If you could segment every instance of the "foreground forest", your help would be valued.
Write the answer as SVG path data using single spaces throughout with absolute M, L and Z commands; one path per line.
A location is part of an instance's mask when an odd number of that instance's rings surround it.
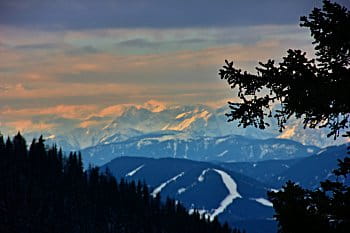
M 101 173 L 97 167 L 91 167 L 84 172 L 80 154 L 72 153 L 68 156 L 64 156 L 62 152 L 55 147 L 46 148 L 42 136 L 38 141 L 34 139 L 28 150 L 25 139 L 18 133 L 12 140 L 8 138 L 5 143 L 3 136 L 0 136 L 0 232 L 4 233 L 57 232 L 75 233 L 86 232 L 119 232 L 132 233 L 136 232 L 143 233 L 163 232 L 170 233 L 185 232 L 236 233 L 240 231 L 230 229 L 227 224 L 221 225 L 216 218 L 211 222 L 206 219 L 200 218 L 198 211 L 191 214 L 180 204 L 171 199 L 167 199 L 166 203 L 161 203 L 159 195 L 155 198 L 151 196 L 146 184 L 132 182 L 128 183 L 122 179 L 118 181 L 107 171 Z

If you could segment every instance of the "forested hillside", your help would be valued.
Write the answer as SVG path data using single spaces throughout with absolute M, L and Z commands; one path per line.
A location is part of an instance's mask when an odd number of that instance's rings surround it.
M 67 157 L 56 147 L 46 148 L 42 136 L 38 141 L 34 139 L 28 150 L 26 142 L 19 132 L 12 140 L 8 138 L 5 142 L 0 134 L 0 232 L 5 233 L 47 232 L 54 233 L 106 232 L 145 233 L 172 233 L 183 232 L 194 233 L 201 232 L 236 233 L 240 231 L 230 229 L 227 224 L 221 225 L 216 218 L 211 222 L 206 219 L 200 218 L 198 211 L 190 215 L 186 209 L 180 204 L 171 199 L 167 199 L 165 203 L 161 203 L 159 195 L 154 198 L 150 195 L 147 185 L 143 183 L 127 182 L 122 179 L 118 181 L 107 171 L 101 173 L 98 168 L 91 167 L 84 172 L 80 154 L 72 153 Z

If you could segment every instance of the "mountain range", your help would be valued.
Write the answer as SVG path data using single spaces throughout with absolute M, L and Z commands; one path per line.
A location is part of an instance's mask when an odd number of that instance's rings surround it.
M 85 165 L 91 164 L 99 166 L 117 157 L 128 156 L 159 158 L 164 158 L 168 157 L 188 159 L 200 161 L 242 162 L 252 162 L 265 160 L 288 159 L 300 158 L 318 152 L 320 148 L 313 146 L 306 146 L 294 141 L 285 139 L 253 139 L 242 136 L 234 135 L 215 137 L 179 138 L 179 132 L 163 131 L 158 133 L 152 133 L 131 138 L 121 142 L 111 143 L 99 145 L 82 150 L 83 160 Z
M 279 189 L 289 180 L 296 182 L 305 188 L 312 189 L 318 188 L 320 182 L 329 179 L 334 181 L 337 179 L 332 172 L 338 166 L 338 160 L 342 160 L 347 154 L 347 144 L 342 145 L 327 147 L 314 154 L 305 157 L 286 160 L 269 160 L 253 162 L 219 163 L 219 165 L 225 168 L 245 175 L 254 178 L 259 181 L 266 184 L 270 187 L 275 189 Z M 346 182 L 350 181 L 348 178 Z
M 276 232 L 277 224 L 274 220 L 272 204 L 267 200 L 267 191 L 277 191 L 282 188 L 286 181 L 291 180 L 306 188 L 314 189 L 319 187 L 320 182 L 327 179 L 336 180 L 332 172 L 337 166 L 338 159 L 346 157 L 347 145 L 329 147 L 318 151 L 312 155 L 286 160 L 269 160 L 250 162 L 205 162 L 176 158 L 160 158 L 130 157 L 126 156 L 116 158 L 101 167 L 102 171 L 108 168 L 116 178 L 131 181 L 143 181 L 147 183 L 154 196 L 160 194 L 163 199 L 170 197 L 182 203 L 190 212 L 196 209 L 204 216 L 211 219 L 217 215 L 222 222 L 226 221 L 231 225 L 237 228 L 244 229 L 249 233 L 268 232 Z M 344 182 L 350 184 L 350 176 Z
M 212 219 L 217 216 L 223 222 L 227 222 L 234 227 L 244 229 L 251 233 L 261 232 L 262 228 L 265 228 L 264 232 L 271 232 L 276 231 L 276 223 L 273 219 L 273 210 L 272 205 L 267 199 L 266 193 L 270 189 L 266 185 L 254 179 L 224 168 L 220 166 L 211 163 L 194 161 L 184 159 L 164 158 L 158 159 L 134 157 L 121 157 L 113 160 L 101 168 L 103 170 L 108 168 L 115 177 L 119 179 L 123 178 L 129 181 L 145 181 L 149 186 L 153 196 L 160 194 L 163 200 L 167 197 L 173 198 L 181 203 L 187 208 L 190 213 L 196 210 L 205 217 Z
M 300 120 L 294 119 L 290 119 L 284 132 L 280 133 L 276 127 L 271 127 L 264 130 L 260 130 L 252 127 L 245 128 L 237 127 L 237 122 L 228 122 L 225 113 L 229 112 L 228 106 L 216 108 L 203 105 L 169 105 L 154 101 L 150 101 L 142 105 L 122 105 L 110 106 L 99 113 L 93 114 L 83 119 L 53 118 L 54 119 L 42 117 L 41 122 L 45 124 L 55 125 L 55 127 L 44 130 L 40 130 L 24 131 L 24 136 L 29 140 L 42 134 L 45 137 L 48 144 L 56 144 L 61 147 L 66 151 L 79 150 L 97 145 L 121 142 L 136 136 L 140 136 L 156 132 L 174 132 L 173 136 L 182 139 L 194 139 L 200 137 L 217 137 L 229 135 L 239 135 L 255 139 L 282 138 L 294 140 L 306 145 L 314 145 L 320 147 L 345 143 L 345 138 L 340 138 L 336 141 L 326 137 L 327 129 L 304 129 Z M 273 126 L 276 125 L 274 121 L 270 119 L 269 123 Z M 4 128 L 1 133 L 6 134 L 8 130 Z
M 107 115 L 94 115 L 73 124 L 63 120 L 62 127 L 40 131 L 25 132 L 25 137 L 30 140 L 43 134 L 47 144 L 55 144 L 65 151 L 81 151 L 85 169 L 90 165 L 101 166 L 102 170 L 108 168 L 117 179 L 141 180 L 146 182 L 155 197 L 160 193 L 163 199 L 168 196 L 182 203 L 190 211 L 198 210 L 203 216 L 212 219 L 217 215 L 222 222 L 226 221 L 231 225 L 245 230 L 249 233 L 268 232 L 276 232 L 276 223 L 273 218 L 272 204 L 267 200 L 267 191 L 281 189 L 285 181 L 292 180 L 307 188 L 316 189 L 321 181 L 328 179 L 336 180 L 331 171 L 337 166 L 337 159 L 342 159 L 346 152 L 346 145 L 325 147 L 329 145 L 345 143 L 345 139 L 334 141 L 326 137 L 327 129 L 304 129 L 299 120 L 292 119 L 282 134 L 274 127 L 263 130 L 252 128 L 235 128 L 236 122 L 228 122 L 226 117 L 227 107 L 215 108 L 204 105 L 167 105 L 151 102 L 141 106 L 127 105 L 111 107 L 113 114 Z M 270 121 L 271 125 L 277 125 Z

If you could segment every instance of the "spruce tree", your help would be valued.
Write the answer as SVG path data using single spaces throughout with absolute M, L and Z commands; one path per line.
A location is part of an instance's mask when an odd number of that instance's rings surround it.
M 275 66 L 275 61 L 269 60 L 265 63 L 260 63 L 257 74 L 251 74 L 234 67 L 233 62 L 225 61 L 226 65 L 220 70 L 220 77 L 226 80 L 229 86 L 237 91 L 240 102 L 228 102 L 231 112 L 227 114 L 229 121 L 239 120 L 239 126 L 247 127 L 252 126 L 264 129 L 270 125 L 266 121 L 266 117 L 276 118 L 281 131 L 292 116 L 303 119 L 304 127 L 325 127 L 329 129 L 329 136 L 333 136 L 336 140 L 342 131 L 345 137 L 350 137 L 350 131 L 347 131 L 350 125 L 350 11 L 343 6 L 326 0 L 323 4 L 322 10 L 316 7 L 308 17 L 301 17 L 301 26 L 309 28 L 314 41 L 316 59 L 308 59 L 305 52 L 298 50 L 289 50 L 281 63 Z M 339 168 L 333 172 L 338 177 L 336 181 L 327 180 L 321 183 L 319 188 L 312 190 L 304 189 L 291 181 L 286 183 L 281 191 L 268 193 L 276 212 L 275 216 L 279 224 L 279 233 L 301 233 L 305 232 L 332 233 L 344 233 L 350 230 L 350 187 L 346 185 L 346 180 L 350 174 L 350 160 L 347 156 L 343 161 L 339 161 Z M 279 107 L 273 114 L 272 107 L 277 103 Z

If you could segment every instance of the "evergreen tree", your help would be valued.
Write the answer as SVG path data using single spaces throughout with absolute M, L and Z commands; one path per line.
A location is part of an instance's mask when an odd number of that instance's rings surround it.
M 277 67 L 272 59 L 260 64 L 257 75 L 242 71 L 233 66 L 233 62 L 225 61 L 226 65 L 220 71 L 221 78 L 226 80 L 231 88 L 238 88 L 238 96 L 241 101 L 237 103 L 229 102 L 231 112 L 227 114 L 229 121 L 238 120 L 241 127 L 253 126 L 263 129 L 269 126 L 265 121 L 266 117 L 273 117 L 277 119 L 281 131 L 286 123 L 292 116 L 303 119 L 304 127 L 327 127 L 331 130 L 327 136 L 334 136 L 334 140 L 340 135 L 340 131 L 346 131 L 350 126 L 350 11 L 344 7 L 336 3 L 324 0 L 322 9 L 315 8 L 308 17 L 301 17 L 301 26 L 309 28 L 314 39 L 316 59 L 308 59 L 305 53 L 299 50 L 288 50 L 287 55 Z M 286 183 L 281 191 L 267 193 L 275 208 L 280 233 L 301 233 L 305 232 L 332 233 L 348 232 L 350 228 L 350 187 L 346 185 L 346 180 L 350 174 L 350 160 L 347 156 L 343 161 L 339 161 L 339 168 L 333 171 L 337 177 L 337 181 L 327 180 L 321 183 L 319 188 L 315 190 L 307 190 L 290 181 Z M 272 107 L 274 103 L 279 103 L 279 109 L 272 115 Z M 350 130 L 343 135 L 350 138 Z
M 350 12 L 344 7 L 329 1 L 323 1 L 323 9 L 315 8 L 309 17 L 301 17 L 301 26 L 309 28 L 314 39 L 316 60 L 307 58 L 306 53 L 299 50 L 288 50 L 287 55 L 277 67 L 274 60 L 269 60 L 265 63 L 259 63 L 261 67 L 257 67 L 258 74 L 251 74 L 246 71 L 243 72 L 233 66 L 233 62 L 226 61 L 226 65 L 219 72 L 221 78 L 226 80 L 230 87 L 238 90 L 237 95 L 241 102 L 228 102 L 232 112 L 227 114 L 229 121 L 238 120 L 243 127 L 254 126 L 263 129 L 269 125 L 265 121 L 265 117 L 275 117 L 281 130 L 290 117 L 303 118 L 305 127 L 315 128 L 317 126 L 330 128 L 329 136 L 339 137 L 339 130 L 348 128 L 350 120 L 350 44 Z M 276 106 L 279 102 L 279 109 L 272 115 L 272 106 Z
M 38 140 L 33 140 L 28 152 L 24 138 L 18 133 L 12 140 L 8 138 L 5 144 L 2 135 L 0 140 L 0 233 L 7 233 L 112 233 L 178 233 L 182 232 L 191 233 L 201 232 L 206 233 L 227 233 L 240 231 L 230 229 L 227 225 L 223 226 L 216 221 L 210 222 L 197 216 L 189 215 L 185 208 L 180 204 L 169 198 L 165 204 L 161 204 L 159 194 L 155 199 L 151 196 L 145 183 L 126 182 L 123 178 L 118 182 L 109 171 L 102 172 L 96 167 L 91 167 L 84 172 L 80 153 L 72 152 L 65 158 L 61 149 L 57 150 L 56 146 L 46 148 L 42 136 Z

